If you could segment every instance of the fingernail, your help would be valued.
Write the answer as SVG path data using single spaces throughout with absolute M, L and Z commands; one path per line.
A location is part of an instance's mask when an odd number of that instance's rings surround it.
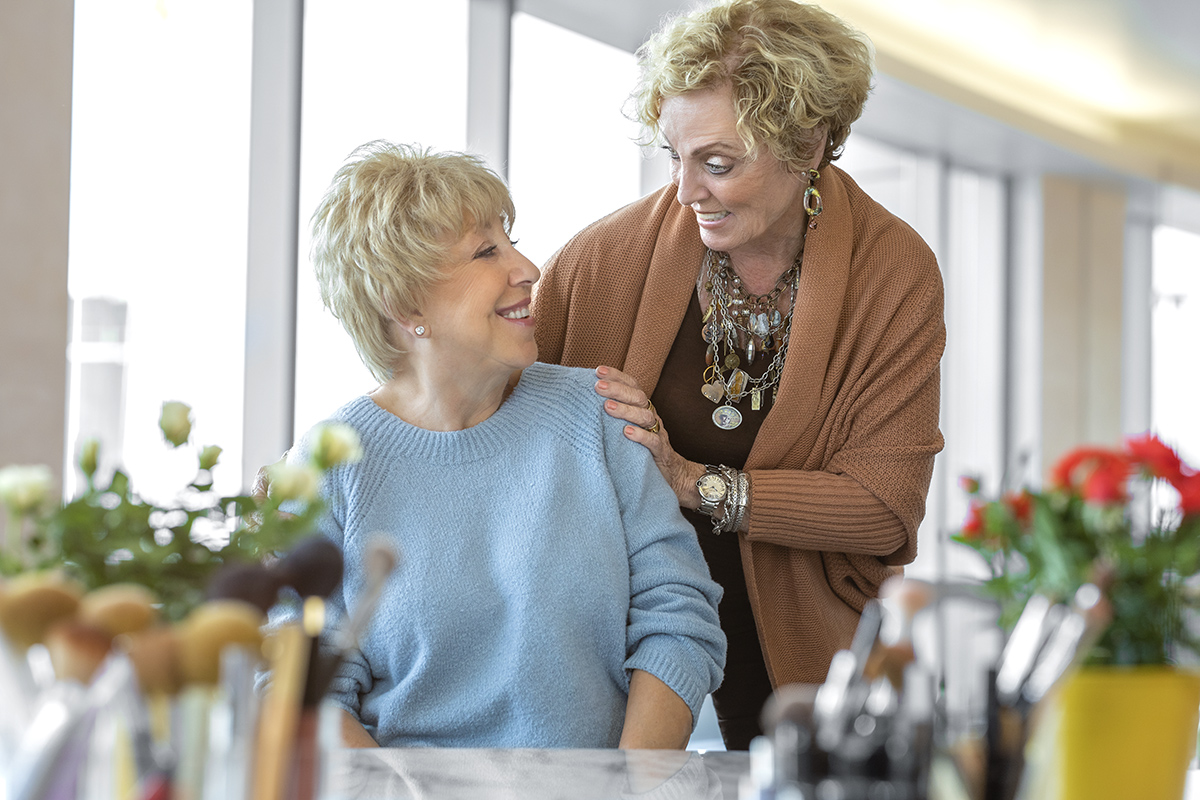
M 612 400 L 607 400 L 605 403 L 605 408 L 609 410 L 616 410 L 617 406 L 616 402 Z
M 608 368 L 605 366 L 601 366 L 596 369 L 596 374 L 599 376 L 604 376 L 608 374 Z
M 608 382 L 604 381 L 597 381 L 597 388 L 601 390 L 608 390 L 609 386 Z
M 626 426 L 624 430 L 626 436 L 630 436 L 634 435 L 634 430 L 635 430 L 633 426 Z

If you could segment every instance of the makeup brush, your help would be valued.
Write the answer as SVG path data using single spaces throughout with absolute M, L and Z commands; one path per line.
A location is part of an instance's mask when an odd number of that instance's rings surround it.
M 904 689 L 904 673 L 916 657 L 912 634 L 914 621 L 918 614 L 931 605 L 934 599 L 934 589 L 926 582 L 902 577 L 888 579 L 880 588 L 880 597 L 888 607 L 889 612 L 880 631 L 879 641 L 869 656 L 865 674 L 868 679 L 873 679 L 882 674 L 887 677 L 898 693 Z
M 317 535 L 303 541 L 272 565 L 249 563 L 231 563 L 224 566 L 212 577 L 207 588 L 208 599 L 237 599 L 258 607 L 266 614 L 277 603 L 279 590 L 286 586 L 293 588 L 302 597 L 328 597 L 342 579 L 343 559 L 340 549 L 325 537 Z
M 813 708 L 818 746 L 828 753 L 834 752 L 842 740 L 847 726 L 857 715 L 866 699 L 868 685 L 864 678 L 867 662 L 877 643 L 882 622 L 882 606 L 878 600 L 870 599 L 865 604 L 848 650 L 841 650 L 834 654 L 825 681 L 818 690 Z
M 292 587 L 303 600 L 301 627 L 310 640 L 310 651 L 302 701 L 303 707 L 310 708 L 318 705 L 328 683 L 327 678 L 322 686 L 321 671 L 320 636 L 326 625 L 325 598 L 332 594 L 343 579 L 344 560 L 341 550 L 324 536 L 317 536 L 302 542 L 275 565 L 274 570 L 283 585 Z
M 302 598 L 313 597 L 329 597 L 343 578 L 343 556 L 341 550 L 324 536 L 314 536 L 300 543 L 271 568 L 282 585 L 292 587 Z
M 386 581 L 398 564 L 399 557 L 393 545 L 381 536 L 368 543 L 363 555 L 364 580 L 362 589 L 345 626 L 340 632 L 335 643 L 337 655 L 330 657 L 319 653 L 311 669 L 304 697 L 314 706 L 326 692 L 331 681 L 347 652 L 355 648 L 370 622 Z
M 209 581 L 206 592 L 207 600 L 240 600 L 256 607 L 265 615 L 277 601 L 279 591 L 283 584 L 277 572 L 266 565 L 254 563 L 230 563 L 221 567 Z

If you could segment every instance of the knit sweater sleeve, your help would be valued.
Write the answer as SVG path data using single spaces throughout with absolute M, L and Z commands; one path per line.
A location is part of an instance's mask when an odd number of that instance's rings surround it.
M 686 702 L 696 722 L 705 696 L 720 685 L 725 662 L 726 640 L 718 621 L 717 607 L 723 591 L 711 578 L 693 529 L 679 513 L 677 500 L 646 450 L 623 436 L 623 423 L 603 415 L 605 459 L 617 493 L 628 548 L 631 598 L 626 640 L 626 673 L 638 669 L 655 675 Z
M 945 341 L 942 286 L 939 272 L 931 257 L 903 281 L 888 282 L 889 299 L 855 327 L 850 344 L 833 356 L 857 365 L 843 370 L 844 379 L 826 425 L 830 432 L 819 469 L 751 469 L 752 492 L 749 540 L 814 550 L 875 557 L 890 563 L 907 563 L 915 557 L 917 529 L 922 519 L 934 458 L 943 445 L 938 426 L 940 386 L 939 365 Z

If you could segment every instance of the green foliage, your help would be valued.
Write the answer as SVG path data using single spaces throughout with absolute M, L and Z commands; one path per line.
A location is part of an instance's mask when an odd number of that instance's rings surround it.
M 162 601 L 165 618 L 178 621 L 203 600 L 209 578 L 225 563 L 258 561 L 288 549 L 295 542 L 314 530 L 325 505 L 314 495 L 289 497 L 283 493 L 259 497 L 249 495 L 221 496 L 212 491 L 211 467 L 217 459 L 211 447 L 199 451 L 197 475 L 169 506 L 148 503 L 132 491 L 129 475 L 117 469 L 106 487 L 95 485 L 96 447 L 89 443 L 81 460 L 88 486 L 80 496 L 59 506 L 22 509 L 19 513 L 10 508 L 9 545 L 0 551 L 0 574 L 10 576 L 29 570 L 59 568 L 81 581 L 88 590 L 115 583 L 136 583 L 152 589 Z M 303 509 L 295 515 L 279 513 L 280 502 L 296 500 Z M 313 471 L 313 488 L 326 465 L 299 468 Z
M 963 481 L 972 497 L 970 516 L 954 540 L 974 550 L 986 561 L 992 573 L 986 587 L 1002 604 L 1001 624 L 1011 627 L 1031 594 L 1041 593 L 1057 601 L 1069 601 L 1084 583 L 1094 583 L 1103 590 L 1112 608 L 1112 621 L 1089 656 L 1089 663 L 1112 665 L 1153 665 L 1169 663 L 1180 646 L 1200 654 L 1200 643 L 1189 631 L 1184 621 L 1200 604 L 1195 586 L 1200 570 L 1200 516 L 1187 506 L 1145 531 L 1135 529 L 1125 488 L 1130 478 L 1148 480 L 1160 478 L 1132 452 L 1108 462 L 1101 460 L 1095 471 L 1109 470 L 1108 483 L 1073 481 L 1072 470 L 1088 461 L 1077 456 L 1068 469 L 1055 469 L 1059 479 L 1054 487 L 1042 493 L 1024 492 L 989 501 L 979 496 L 978 481 Z M 1190 481 L 1194 473 L 1182 467 L 1171 473 L 1179 481 Z M 1161 445 L 1150 438 L 1136 443 Z M 1110 487 L 1122 486 L 1115 495 Z

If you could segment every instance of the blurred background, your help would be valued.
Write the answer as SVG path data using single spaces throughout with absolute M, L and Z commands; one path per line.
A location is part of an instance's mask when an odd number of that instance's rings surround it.
M 658 0 L 3 0 L 0 17 L 0 463 L 48 463 L 72 496 L 80 478 L 72 463 L 82 437 L 100 438 L 105 469 L 126 465 L 149 497 L 186 482 L 193 464 L 171 461 L 155 423 L 163 400 L 182 400 L 195 407 L 195 441 L 225 447 L 216 488 L 234 493 L 308 427 L 373 384 L 341 329 L 321 306 L 307 261 L 309 215 L 338 166 L 356 145 L 380 138 L 483 153 L 513 187 L 520 250 L 540 264 L 582 226 L 667 182 L 663 160 L 633 144 L 638 128 L 621 113 L 637 73 L 633 52 L 664 16 L 693 4 Z M 979 475 L 987 492 L 1039 483 L 1048 464 L 1078 443 L 1116 444 L 1122 436 L 1154 429 L 1192 464 L 1200 462 L 1200 377 L 1194 348 L 1200 339 L 1200 4 L 1186 0 L 829 0 L 822 4 L 868 34 L 876 50 L 876 87 L 839 163 L 874 197 L 920 232 L 938 255 L 947 289 L 942 425 L 947 447 L 938 460 L 913 576 L 940 581 L 977 576 L 975 558 L 947 542 L 966 514 L 958 476 Z

